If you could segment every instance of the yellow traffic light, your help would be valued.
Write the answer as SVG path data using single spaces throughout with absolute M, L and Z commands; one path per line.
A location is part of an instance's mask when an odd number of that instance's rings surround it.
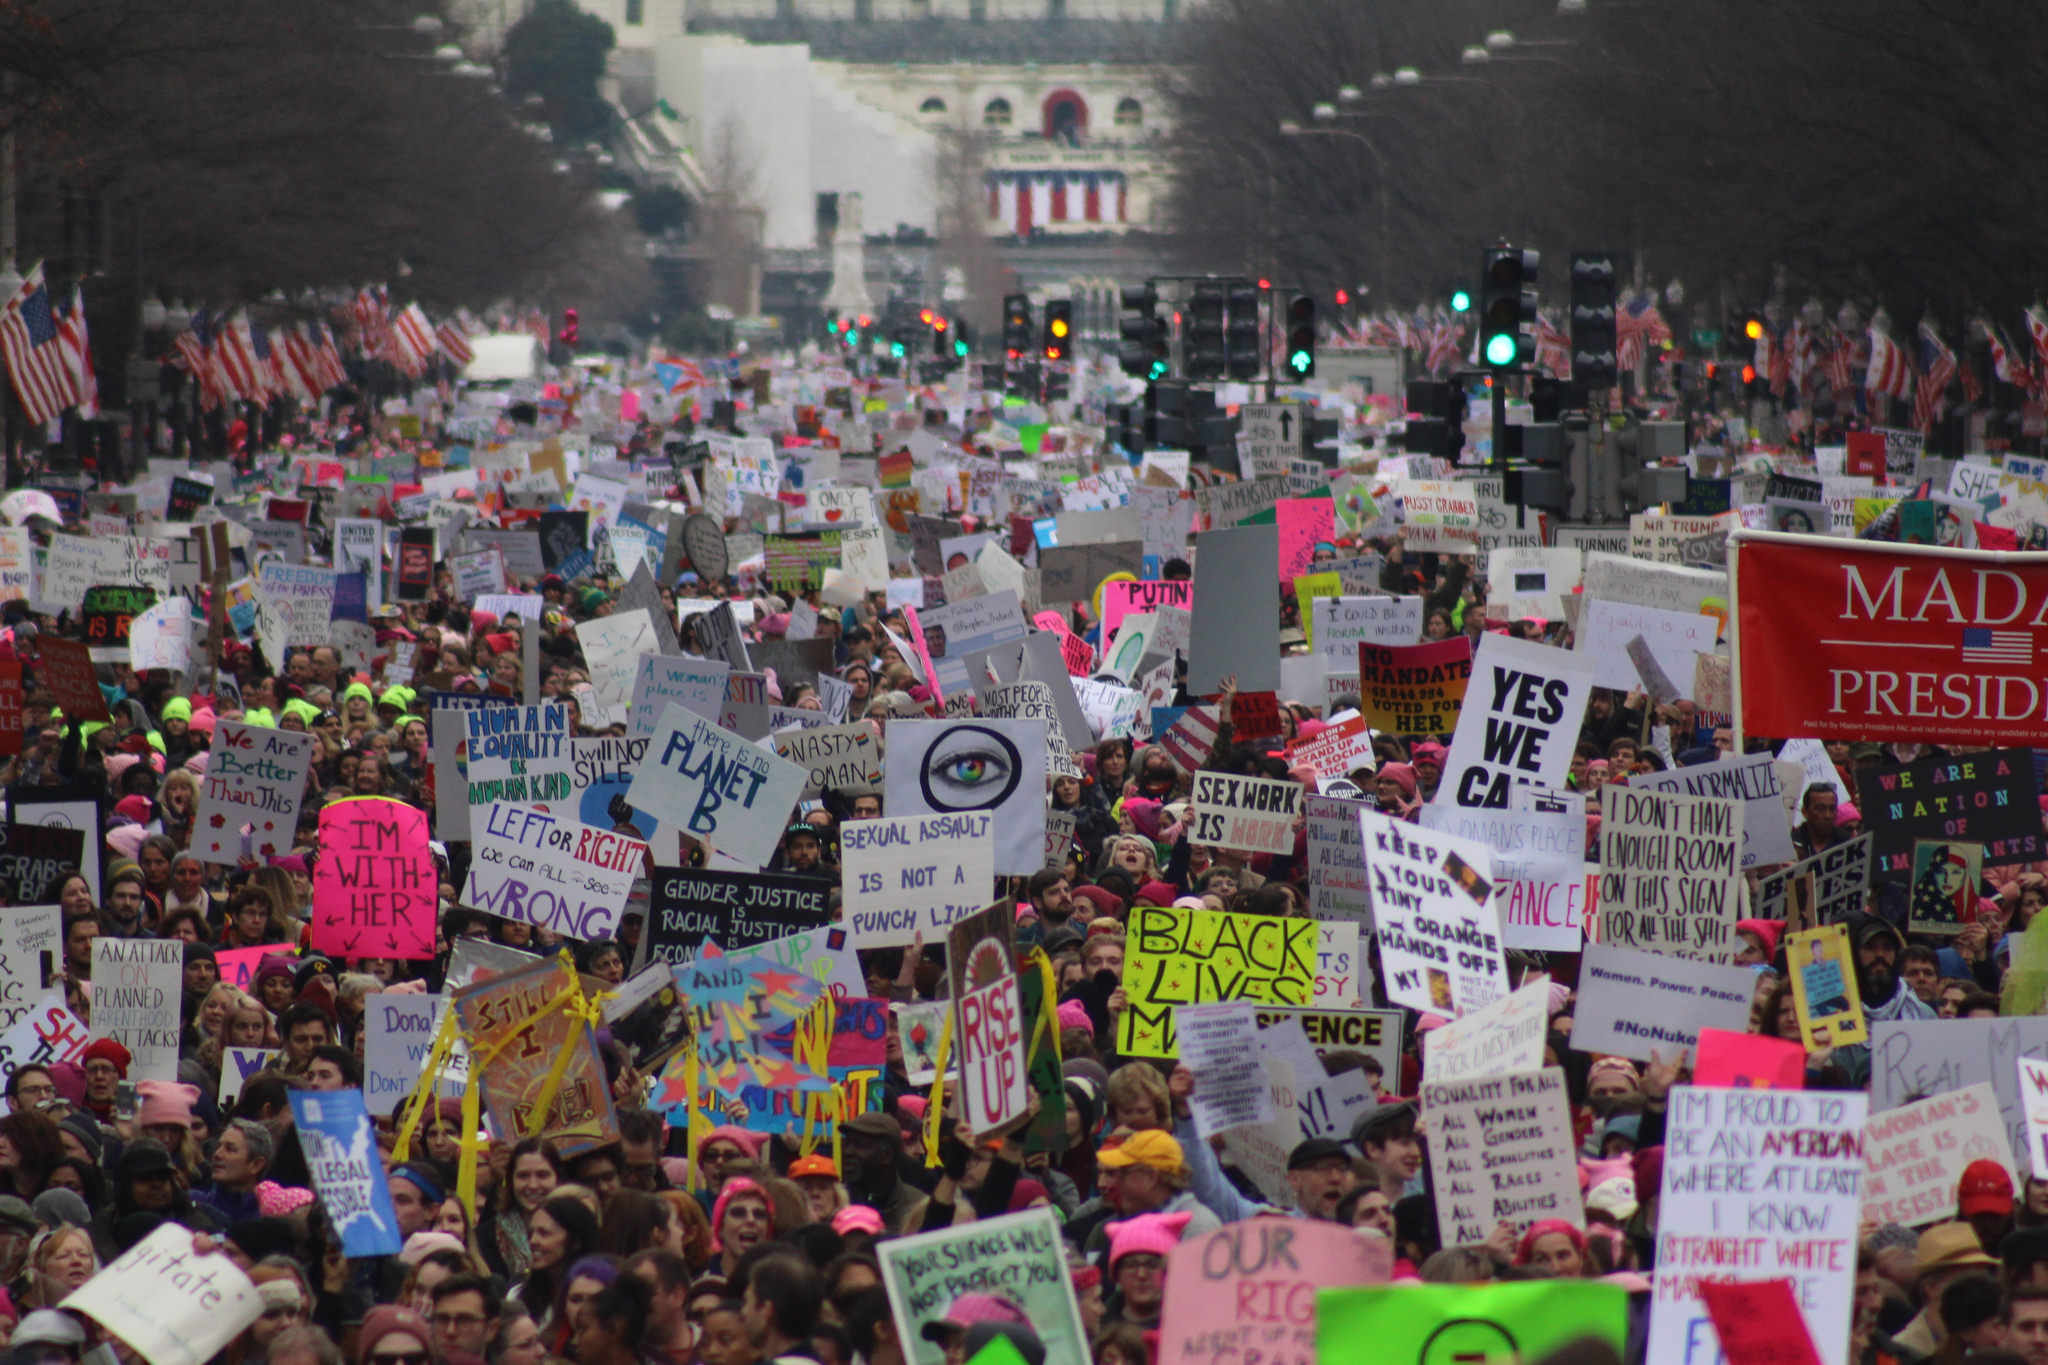
M 1050 330 L 1055 338 L 1064 338 L 1068 335 L 1069 327 L 1065 318 L 1055 316 L 1050 323 Z
M 1744 330 L 1747 338 L 1753 341 L 1760 339 L 1764 333 L 1764 325 L 1760 319 L 1753 317 L 1747 320 Z

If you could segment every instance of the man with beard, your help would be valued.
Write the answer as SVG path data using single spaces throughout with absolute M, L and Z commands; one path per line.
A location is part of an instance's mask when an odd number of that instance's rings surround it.
M 1858 987 L 1865 1014 L 1870 1022 L 1936 1018 L 1936 1013 L 1907 986 L 1899 972 L 1899 960 L 1905 946 L 1899 931 L 1882 917 L 1859 912 L 1845 917 L 1855 951 Z
M 898 1174 L 898 1160 L 903 1150 L 902 1126 L 889 1114 L 866 1112 L 841 1125 L 841 1159 L 844 1181 L 851 1202 L 872 1207 L 882 1218 L 889 1236 L 901 1235 L 910 1218 L 924 1198 L 922 1192 L 904 1183 Z

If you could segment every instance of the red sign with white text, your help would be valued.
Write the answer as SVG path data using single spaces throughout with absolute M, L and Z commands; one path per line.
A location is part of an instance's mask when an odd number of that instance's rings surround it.
M 2048 553 L 1994 553 L 1745 532 L 1733 536 L 1738 626 L 1736 684 L 1745 731 L 1762 736 L 2026 746 L 2048 745 Z

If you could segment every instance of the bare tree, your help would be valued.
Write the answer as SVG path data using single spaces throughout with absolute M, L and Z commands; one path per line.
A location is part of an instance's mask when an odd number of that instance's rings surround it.
M 706 186 L 698 245 L 705 264 L 705 302 L 722 306 L 741 316 L 751 316 L 759 311 L 760 276 L 763 258 L 764 213 L 758 201 L 759 154 L 736 119 L 728 116 L 715 127 L 703 163 Z
M 938 258 L 942 267 L 960 270 L 967 294 L 962 311 L 977 329 L 985 332 L 995 325 L 1006 286 L 1005 269 L 995 243 L 988 232 L 987 159 L 990 141 L 982 131 L 962 125 L 938 131 L 933 171 L 939 243 Z

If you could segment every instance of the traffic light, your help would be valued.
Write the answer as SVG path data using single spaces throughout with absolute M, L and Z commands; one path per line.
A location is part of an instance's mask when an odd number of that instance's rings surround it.
M 1284 365 L 1289 376 L 1297 381 L 1314 377 L 1316 364 L 1317 324 L 1317 303 L 1312 295 L 1298 294 L 1291 299 L 1288 307 L 1284 357 Z
M 1573 382 L 1590 390 L 1612 389 L 1618 378 L 1618 340 L 1616 328 L 1617 275 L 1615 254 L 1611 252 L 1578 252 L 1571 257 L 1571 309 L 1570 322 Z
M 1743 330 L 1744 335 L 1749 341 L 1754 342 L 1762 338 L 1765 332 L 1765 324 L 1761 316 L 1751 315 L 1746 319 Z
M 1006 295 L 1003 301 L 1004 323 L 1004 343 L 1007 357 L 1012 360 L 1022 359 L 1032 347 L 1032 314 L 1028 296 L 1020 294 Z
M 1236 283 L 1227 289 L 1226 369 L 1230 378 L 1245 382 L 1257 377 L 1265 362 L 1260 309 L 1264 282 L 1258 287 Z
M 933 357 L 950 361 L 955 354 L 950 339 L 950 321 L 942 316 L 935 316 L 932 323 L 931 352 Z
M 577 308 L 570 307 L 564 310 L 564 321 L 558 337 L 564 346 L 574 349 L 579 343 L 580 332 Z
M 1484 250 L 1480 305 L 1480 353 L 1485 365 L 1497 370 L 1511 369 L 1524 362 L 1532 351 L 1533 329 L 1536 319 L 1536 281 L 1540 256 L 1536 251 L 1500 246 Z
M 1224 377 L 1227 365 L 1226 326 L 1227 293 L 1221 285 L 1203 284 L 1195 286 L 1189 298 L 1184 367 L 1188 378 L 1196 380 L 1214 380 Z
M 973 344 L 973 329 L 965 319 L 955 320 L 950 332 L 951 353 L 956 360 L 964 361 L 971 355 Z
M 1470 292 L 1464 289 L 1454 289 L 1450 296 L 1449 304 L 1452 312 L 1461 314 L 1470 310 L 1472 306 L 1472 296 Z
M 1049 361 L 1061 361 L 1069 358 L 1072 328 L 1072 303 L 1066 300 L 1050 300 L 1046 303 L 1042 345 L 1043 358 Z
M 1119 364 L 1127 375 L 1154 380 L 1166 377 L 1170 372 L 1171 351 L 1167 324 L 1158 312 L 1159 300 L 1155 287 L 1149 284 L 1124 287 L 1120 292 L 1120 304 L 1124 312 L 1120 320 Z

